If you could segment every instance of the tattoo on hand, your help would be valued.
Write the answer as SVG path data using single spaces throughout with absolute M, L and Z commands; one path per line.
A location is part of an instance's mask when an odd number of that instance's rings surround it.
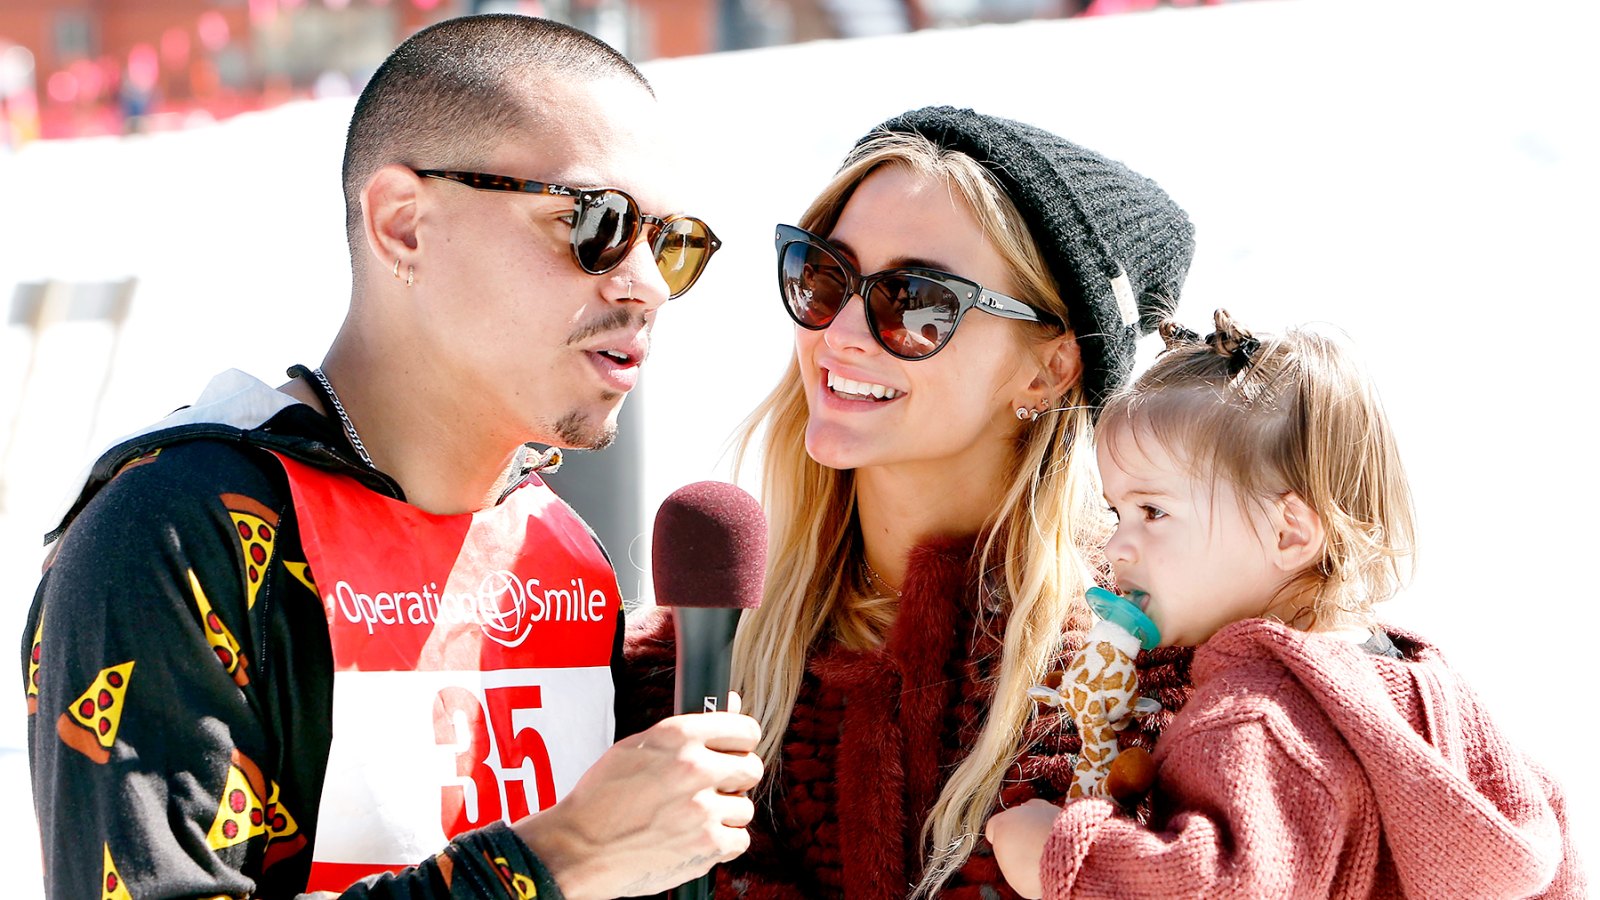
M 683 861 L 667 872 L 660 874 L 674 876 L 686 870 L 697 870 L 710 864 L 715 864 L 719 858 L 716 854 L 705 854 Z M 647 875 L 638 878 L 632 883 L 626 886 L 624 896 L 629 896 L 645 893 L 657 882 L 658 878 Z

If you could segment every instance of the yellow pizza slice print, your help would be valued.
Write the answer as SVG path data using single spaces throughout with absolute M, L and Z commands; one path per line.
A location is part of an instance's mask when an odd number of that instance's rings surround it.
M 293 856 L 307 845 L 307 837 L 301 833 L 297 823 L 287 809 L 280 804 L 280 786 L 275 782 L 270 782 L 270 794 L 265 805 L 264 818 L 269 844 L 263 859 L 263 872 L 282 860 Z
M 308 563 L 300 562 L 285 561 L 284 565 L 291 575 L 303 584 L 315 594 L 317 589 Z
M 42 614 L 33 638 L 29 657 L 26 693 L 27 713 L 31 715 L 37 712 L 39 689 L 39 672 L 42 656 Z
M 194 571 L 190 568 L 187 572 L 195 602 L 201 616 L 203 630 L 208 643 L 226 671 L 241 688 L 248 684 L 247 661 L 235 636 L 226 628 L 206 597 Z
M 235 750 L 223 790 L 217 814 L 207 836 L 208 845 L 213 849 L 221 849 L 242 843 L 267 832 L 266 816 L 262 799 L 263 788 L 260 770 L 246 757 Z
M 247 608 L 253 608 L 273 552 L 279 518 L 275 512 L 255 499 L 240 494 L 224 493 L 219 498 L 228 511 L 242 545 L 245 583 L 247 591 Z
M 500 875 L 510 894 L 518 900 L 536 900 L 537 894 L 535 885 L 531 878 L 516 872 L 512 870 L 507 859 L 503 857 L 495 857 L 490 860 Z
M 134 900 L 125 886 L 115 865 L 107 842 L 103 847 L 103 865 L 102 900 Z
M 122 715 L 125 695 L 135 662 L 131 660 L 122 664 L 102 669 L 89 687 L 58 719 L 58 734 L 63 742 L 97 763 L 104 764 L 109 761 L 109 751 L 115 742 Z
M 116 475 L 120 475 L 131 469 L 154 462 L 162 451 L 159 448 L 150 452 L 137 457 L 129 461 L 119 468 Z

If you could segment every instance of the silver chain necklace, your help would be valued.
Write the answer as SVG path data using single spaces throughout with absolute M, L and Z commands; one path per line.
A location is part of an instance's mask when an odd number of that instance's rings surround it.
M 328 379 L 320 368 L 312 369 L 312 373 L 327 394 L 349 440 L 362 462 L 370 468 L 376 468 L 343 405 Z

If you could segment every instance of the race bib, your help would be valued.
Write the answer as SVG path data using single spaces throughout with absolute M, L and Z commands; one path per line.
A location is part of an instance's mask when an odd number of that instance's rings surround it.
M 610 662 L 621 603 L 615 576 L 581 519 L 534 476 L 494 507 L 472 514 L 439 517 L 371 491 L 350 479 L 280 457 L 289 478 L 309 570 L 304 574 L 324 603 L 334 658 L 333 740 L 321 803 L 309 890 L 338 890 L 367 875 L 415 864 L 438 853 L 455 834 L 499 820 L 511 822 L 555 803 L 612 743 L 615 724 Z

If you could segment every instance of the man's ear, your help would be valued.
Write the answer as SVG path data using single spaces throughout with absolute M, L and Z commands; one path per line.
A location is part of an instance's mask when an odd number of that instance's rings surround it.
M 1272 504 L 1269 513 L 1276 543 L 1275 548 L 1278 564 L 1285 572 L 1298 572 L 1314 565 L 1321 559 L 1325 548 L 1326 534 L 1321 517 L 1294 491 L 1282 493 Z
M 1080 348 L 1073 334 L 1068 332 L 1037 346 L 1035 351 L 1039 364 L 1039 371 L 1028 389 L 1053 402 L 1059 402 L 1069 389 L 1080 382 L 1082 366 Z
M 368 181 L 361 194 L 364 231 L 369 251 L 383 270 L 389 270 L 397 260 L 407 260 L 415 255 L 418 245 L 417 228 L 420 217 L 420 178 L 406 166 L 391 164 L 380 167 Z

